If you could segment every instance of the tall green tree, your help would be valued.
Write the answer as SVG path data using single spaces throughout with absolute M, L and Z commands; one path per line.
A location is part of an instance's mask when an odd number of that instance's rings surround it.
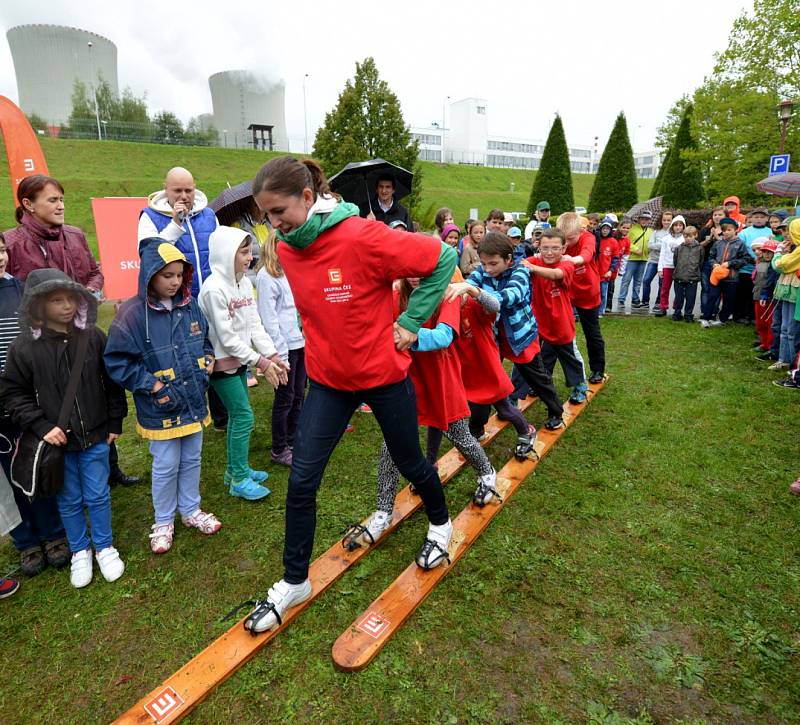
M 771 93 L 775 97 L 796 98 L 800 93 L 800 2 L 796 0 L 754 0 L 752 11 L 743 11 L 737 19 L 728 35 L 728 48 L 717 56 L 715 74 L 719 80 L 736 82 L 755 90 Z
M 557 115 L 551 127 L 543 153 L 542 160 L 533 182 L 528 204 L 528 216 L 532 217 L 537 203 L 544 200 L 550 203 L 552 213 L 557 215 L 565 212 L 574 210 L 574 200 L 569 153 L 561 118 Z
M 149 139 L 153 134 L 153 127 L 147 111 L 146 96 L 137 97 L 130 88 L 126 88 L 120 97 L 116 95 L 108 82 L 99 74 L 95 91 L 77 79 L 73 86 L 71 113 L 66 127 L 62 128 L 62 136 L 97 138 L 97 117 L 105 122 L 105 137 L 120 140 L 135 140 Z M 95 93 L 97 102 L 97 116 L 95 111 Z
M 176 115 L 168 111 L 161 111 L 154 116 L 152 120 L 154 128 L 154 139 L 161 143 L 170 144 L 181 144 L 185 138 L 185 131 L 182 123 Z
M 354 78 L 348 79 L 335 107 L 325 115 L 325 119 L 315 138 L 312 154 L 320 161 L 328 176 L 334 174 L 349 162 L 362 161 L 379 157 L 410 170 L 414 170 L 414 182 L 411 195 L 404 200 L 413 216 L 417 210 L 422 172 L 417 160 L 418 144 L 412 139 L 409 127 L 404 120 L 399 99 L 380 76 L 374 58 L 368 57 L 361 63 L 356 63 L 356 72 Z
M 668 147 L 660 166 L 650 193 L 650 197 L 653 198 L 659 196 L 664 172 L 668 163 L 672 149 L 671 146 Z
M 614 126 L 599 163 L 596 176 L 589 197 L 589 211 L 599 212 L 625 210 L 637 203 L 638 199 L 637 181 L 633 154 L 624 113 L 620 112 L 615 122 Z
M 693 154 L 698 148 L 691 130 L 692 104 L 688 104 L 686 108 L 675 138 L 670 157 L 662 178 L 660 191 L 663 198 L 663 204 L 668 207 L 679 208 L 694 208 L 700 205 L 705 199 L 705 194 L 703 186 L 703 177 L 698 160 Z

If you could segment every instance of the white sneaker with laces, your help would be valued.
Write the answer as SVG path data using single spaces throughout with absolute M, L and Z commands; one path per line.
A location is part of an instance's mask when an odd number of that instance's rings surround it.
M 113 582 L 120 578 L 124 571 L 125 566 L 119 555 L 118 551 L 112 546 L 109 546 L 96 553 L 97 561 L 102 574 L 107 582 Z
M 432 569 L 446 562 L 450 563 L 448 549 L 452 536 L 453 528 L 451 520 L 448 520 L 446 524 L 440 525 L 429 524 L 429 529 L 426 538 L 420 551 L 416 559 L 416 563 L 423 569 Z
M 212 535 L 221 529 L 222 524 L 213 513 L 206 513 L 199 509 L 189 516 L 182 517 L 182 521 L 185 526 L 191 528 L 195 528 L 205 535 Z
M 72 553 L 71 562 L 70 580 L 73 587 L 80 588 L 87 586 L 92 581 L 93 575 L 93 569 L 91 551 L 90 549 Z
M 254 609 L 245 621 L 244 628 L 254 633 L 263 632 L 275 628 L 280 625 L 287 610 L 307 600 L 312 595 L 312 588 L 309 578 L 300 584 L 294 585 L 288 583 L 282 579 L 270 588 L 265 600 L 257 602 Z
M 781 361 L 775 361 L 772 365 L 768 366 L 767 370 L 778 370 L 787 369 L 790 367 L 789 364 Z

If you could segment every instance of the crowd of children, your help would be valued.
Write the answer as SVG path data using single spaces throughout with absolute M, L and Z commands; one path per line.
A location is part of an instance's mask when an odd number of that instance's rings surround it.
M 174 244 L 155 236 L 140 241 L 139 293 L 121 306 L 106 337 L 96 326 L 97 296 L 59 270 L 33 270 L 23 286 L 6 272 L 6 246 L 0 234 L 0 444 L 5 477 L 15 478 L 12 456 L 15 438 L 27 434 L 63 451 L 63 483 L 53 498 L 20 495 L 1 485 L 0 525 L 24 546 L 23 572 L 34 575 L 48 564 L 58 568 L 70 564 L 70 582 L 78 589 L 92 582 L 94 561 L 109 582 L 122 576 L 125 564 L 113 544 L 107 449 L 121 433 L 130 391 L 136 412 L 136 431 L 150 445 L 153 519 L 149 535 L 151 552 L 162 555 L 172 548 L 177 514 L 185 527 L 213 536 L 223 523 L 200 505 L 203 429 L 210 421 L 206 395 L 212 387 L 227 408 L 227 463 L 221 481 L 232 496 L 252 501 L 268 497 L 267 472 L 251 468 L 249 458 L 254 415 L 249 398 L 247 372 L 253 366 L 273 385 L 271 462 L 294 469 L 296 438 L 308 382 L 305 348 L 308 333 L 320 347 L 327 338 L 320 325 L 332 325 L 304 302 L 306 278 L 296 273 L 307 260 L 305 235 L 350 228 L 355 208 L 332 197 L 317 166 L 292 160 L 275 172 L 298 174 L 300 191 L 281 198 L 308 200 L 290 229 L 285 209 L 276 209 L 267 174 L 259 203 L 279 225 L 262 243 L 252 285 L 253 239 L 246 230 L 220 225 L 210 236 L 209 270 L 199 287 L 190 261 Z M 562 427 L 563 405 L 552 378 L 559 362 L 573 403 L 585 402 L 589 384 L 604 380 L 606 362 L 600 317 L 625 311 L 629 290 L 632 310 L 666 317 L 672 300 L 672 321 L 693 322 L 699 285 L 702 328 L 755 320 L 758 358 L 789 374 L 776 385 L 800 389 L 800 219 L 758 208 L 742 217 L 735 197 L 716 210 L 700 230 L 666 209 L 655 219 L 645 210 L 635 220 L 562 213 L 551 227 L 548 202 L 541 202 L 524 235 L 510 216 L 495 208 L 482 220 L 468 220 L 462 233 L 447 207 L 436 212 L 436 237 L 457 262 L 455 270 L 434 245 L 417 261 L 391 236 L 395 251 L 388 255 L 401 278 L 389 280 L 394 298 L 394 355 L 411 355 L 396 371 L 407 370 L 416 392 L 416 421 L 428 427 L 427 469 L 400 457 L 399 431 L 385 428 L 378 470 L 377 508 L 365 525 L 352 525 L 343 542 L 349 548 L 375 543 L 390 525 L 399 473 L 416 478 L 431 516 L 430 532 L 418 560 L 426 569 L 445 561 L 451 526 L 432 477 L 442 437 L 447 437 L 473 467 L 478 478 L 473 500 L 480 507 L 499 497 L 495 472 L 480 444 L 491 406 L 517 430 L 516 457 L 523 458 L 532 451 L 536 433 L 515 403 L 531 391 L 547 409 L 543 424 L 549 431 Z M 279 581 L 250 617 L 250 628 L 258 632 L 280 620 L 277 612 L 311 594 L 300 573 Z M 334 371 L 320 372 L 319 351 L 310 350 L 310 366 L 316 373 L 311 406 L 332 405 Z M 443 289 L 445 273 L 451 281 L 434 301 L 429 283 L 411 306 L 423 269 Z M 405 224 L 395 222 L 374 238 L 375 254 L 386 255 L 382 236 L 403 233 Z M 370 390 L 362 395 L 383 421 L 388 402 Z M 339 417 L 324 420 L 332 429 L 343 430 L 353 394 L 349 391 Z M 296 572 L 306 572 L 308 545 L 291 549 Z M 588 372 L 576 341 L 579 321 L 588 355 Z M 17 583 L 1 580 L 0 598 L 15 593 Z M 60 407 L 74 388 L 74 404 L 64 419 Z M 412 318 L 418 331 L 410 338 L 403 328 Z M 406 406 L 409 391 L 398 389 L 395 396 Z M 306 177 L 313 179 L 315 192 L 306 195 Z M 291 261 L 294 272 L 287 278 L 282 262 Z M 303 458 L 295 480 L 311 465 Z M 321 471 L 314 471 L 309 485 L 317 486 Z M 380 385 L 387 370 L 373 370 Z M 514 364 L 510 379 L 501 361 Z M 303 525 L 293 537 L 308 537 Z M 279 256 L 279 239 L 288 250 Z M 791 489 L 800 495 L 800 480 Z

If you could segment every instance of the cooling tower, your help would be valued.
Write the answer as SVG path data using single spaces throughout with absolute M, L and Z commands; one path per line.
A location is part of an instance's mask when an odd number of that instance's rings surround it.
M 109 39 L 94 33 L 72 27 L 42 24 L 15 26 L 6 32 L 14 63 L 20 107 L 27 114 L 37 114 L 49 123 L 54 124 L 66 122 L 71 112 L 71 99 L 75 80 L 81 80 L 89 91 L 98 76 L 108 82 L 113 92 L 118 95 L 117 48 Z
M 273 125 L 273 142 L 275 150 L 287 150 L 288 146 L 285 118 L 284 81 L 270 81 L 266 76 L 243 70 L 232 70 L 217 73 L 209 77 L 209 85 L 211 93 L 215 128 L 221 133 L 226 130 L 229 136 L 235 134 L 239 140 L 248 137 L 247 127 L 252 124 Z

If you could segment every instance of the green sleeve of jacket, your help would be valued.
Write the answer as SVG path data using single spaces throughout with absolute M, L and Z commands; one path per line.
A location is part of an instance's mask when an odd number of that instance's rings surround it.
M 399 325 L 410 332 L 417 334 L 418 330 L 432 315 L 442 300 L 445 291 L 452 277 L 457 261 L 457 254 L 455 249 L 442 242 L 440 257 L 431 275 L 420 280 L 419 287 L 413 291 L 409 298 L 407 310 L 400 315 L 397 321 Z

